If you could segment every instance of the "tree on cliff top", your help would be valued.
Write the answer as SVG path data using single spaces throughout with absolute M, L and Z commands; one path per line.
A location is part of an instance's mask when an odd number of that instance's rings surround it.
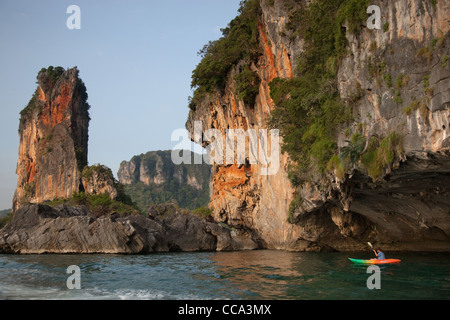
M 194 95 L 190 100 L 189 108 L 195 109 L 195 105 L 201 101 L 205 96 L 217 89 L 224 90 L 227 77 L 231 70 L 235 66 L 242 60 L 254 61 L 259 57 L 262 52 L 259 43 L 259 35 L 258 24 L 261 13 L 261 8 L 258 0 L 245 0 L 240 2 L 239 15 L 231 21 L 226 28 L 222 29 L 222 37 L 215 41 L 211 41 L 202 48 L 198 53 L 202 58 L 201 62 L 196 67 L 192 74 L 191 88 L 195 89 Z
M 50 66 L 47 68 L 42 68 L 38 73 L 37 78 L 37 83 L 42 89 L 46 95 L 51 96 L 52 94 L 52 90 L 57 87 L 57 83 L 62 79 L 67 77 L 67 72 L 71 70 L 75 70 L 76 74 L 76 92 L 85 103 L 86 107 L 87 116 L 89 117 L 89 112 L 90 106 L 87 102 L 88 98 L 87 90 L 85 85 L 83 81 L 78 77 L 78 71 L 76 67 L 72 69 L 66 70 L 60 66 L 56 67 Z M 39 101 L 39 93 L 37 88 L 34 93 L 32 97 L 26 107 L 20 111 L 20 123 L 24 124 L 28 118 L 32 116 L 35 111 L 41 111 L 43 106 Z

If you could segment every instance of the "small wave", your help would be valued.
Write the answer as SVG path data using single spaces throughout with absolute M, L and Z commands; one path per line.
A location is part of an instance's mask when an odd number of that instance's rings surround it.
M 28 287 L 21 285 L 12 285 L 4 284 L 0 286 L 0 299 L 7 300 L 30 300 L 47 299 L 51 297 L 59 294 L 60 290 L 55 288 L 38 288 Z
M 20 285 L 6 285 L 4 284 L 0 286 L 0 299 L 5 300 L 201 300 L 202 298 L 196 295 L 174 294 L 163 292 L 157 292 L 150 290 L 126 289 L 119 289 L 111 291 L 95 288 L 76 290 L 72 290 L 57 288 L 31 287 Z
M 121 300 L 201 300 L 201 298 L 195 295 L 187 295 L 173 294 L 162 292 L 157 292 L 150 290 L 141 290 L 129 289 L 127 290 L 118 290 L 112 294 Z

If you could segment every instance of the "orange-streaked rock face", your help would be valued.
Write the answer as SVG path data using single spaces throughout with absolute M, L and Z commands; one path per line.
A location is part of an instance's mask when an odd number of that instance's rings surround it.
M 447 172 L 443 165 L 448 154 L 450 132 L 448 47 L 450 42 L 448 18 L 449 4 L 445 1 L 438 1 L 435 5 L 425 0 L 404 0 L 392 2 L 380 2 L 384 30 L 373 30 L 363 27 L 357 36 L 347 32 L 348 52 L 341 62 L 337 71 L 337 83 L 340 96 L 345 102 L 360 97 L 352 105 L 355 121 L 344 128 L 336 128 L 336 141 L 339 149 L 347 145 L 346 140 L 361 127 L 366 136 L 375 135 L 383 137 L 393 131 L 402 135 L 405 154 L 414 162 L 418 157 L 415 152 L 445 153 L 438 169 Z M 428 238 L 430 233 L 424 232 L 421 214 L 427 215 L 428 223 L 448 236 L 450 232 L 450 224 L 441 222 L 449 205 L 440 205 L 431 210 L 422 210 L 422 199 L 412 199 L 409 191 L 402 195 L 407 201 L 390 198 L 380 202 L 377 192 L 367 195 L 365 188 L 378 188 L 380 194 L 389 192 L 390 185 L 368 187 L 338 179 L 331 173 L 327 176 L 312 172 L 305 183 L 294 190 L 287 174 L 290 161 L 288 155 L 280 154 L 280 170 L 276 174 L 268 176 L 260 175 L 261 164 L 241 166 L 214 165 L 212 174 L 210 207 L 216 220 L 226 223 L 239 230 L 248 230 L 262 240 L 267 248 L 284 248 L 294 250 L 317 250 L 333 248 L 339 250 L 364 249 L 364 239 L 376 239 L 387 244 L 402 241 L 406 243 L 415 239 L 413 233 Z M 304 51 L 305 41 L 288 27 L 290 11 L 282 0 L 260 1 L 262 11 L 258 25 L 261 56 L 247 66 L 257 72 L 261 80 L 254 105 L 246 106 L 235 93 L 235 76 L 248 61 L 242 61 L 229 73 L 224 91 L 217 91 L 206 97 L 191 110 L 186 125 L 194 141 L 195 121 L 202 121 L 202 130 L 217 129 L 225 136 L 228 129 L 269 129 L 267 122 L 275 105 L 271 98 L 269 83 L 276 77 L 293 78 L 297 59 Z M 380 61 L 395 84 L 400 79 L 408 79 L 394 89 L 383 82 L 383 76 L 377 79 L 368 73 L 369 61 Z M 449 189 L 443 178 L 430 179 L 439 191 L 437 204 Z M 407 228 L 403 226 L 402 215 L 414 222 Z M 385 217 L 386 212 L 392 212 L 396 207 L 403 214 Z M 403 103 L 394 102 L 395 89 L 401 95 Z M 419 173 L 416 189 L 425 189 Z M 295 210 L 289 210 L 293 199 L 297 200 Z M 407 244 L 395 245 L 391 248 L 407 248 Z M 425 92 L 423 83 L 429 83 L 429 89 Z M 421 110 L 417 106 L 422 103 L 427 104 Z
M 50 80 L 51 71 L 43 69 L 38 76 L 38 88 L 28 107 L 23 111 L 19 128 L 20 141 L 17 168 L 18 182 L 13 202 L 13 209 L 17 210 L 23 203 L 39 203 L 57 198 L 67 198 L 80 191 L 80 170 L 87 162 L 87 149 L 89 117 L 86 90 L 83 83 L 78 77 L 78 70 L 74 68 L 63 72 L 54 81 Z
M 257 232 L 257 237 L 261 237 L 269 248 L 286 248 L 286 243 L 291 243 L 298 238 L 299 228 L 287 222 L 289 206 L 293 196 L 294 190 L 288 178 L 286 169 L 289 161 L 288 156 L 280 154 L 280 169 L 277 173 L 268 176 L 261 174 L 262 163 L 239 166 L 238 164 L 232 165 L 215 165 L 212 170 L 211 195 L 210 206 L 213 210 L 213 216 L 217 221 L 224 222 L 239 229 L 253 230 Z M 225 141 L 226 129 L 254 130 L 267 129 L 267 121 L 274 104 L 270 96 L 269 83 L 276 77 L 293 77 L 292 65 L 287 50 L 282 42 L 270 36 L 266 25 L 261 21 L 258 25 L 262 50 L 262 55 L 255 66 L 261 80 L 259 91 L 253 106 L 246 106 L 235 94 L 234 83 L 230 80 L 224 94 L 218 94 L 203 103 L 200 110 L 191 113 L 186 126 L 190 132 L 194 132 L 194 121 L 201 121 L 204 131 L 214 127 L 223 133 Z M 233 79 L 236 69 L 228 78 Z

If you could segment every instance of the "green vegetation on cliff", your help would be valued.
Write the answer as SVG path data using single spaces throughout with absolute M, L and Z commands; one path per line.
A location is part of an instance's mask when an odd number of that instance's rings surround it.
M 396 132 L 392 132 L 380 141 L 377 138 L 373 137 L 369 140 L 368 148 L 365 153 L 361 155 L 361 163 L 366 170 L 369 176 L 375 181 L 382 177 L 384 174 L 384 170 L 390 167 L 395 159 L 403 153 L 403 137 Z
M 83 205 L 87 207 L 91 213 L 99 217 L 104 215 L 121 214 L 129 215 L 130 214 L 142 214 L 139 210 L 135 205 L 122 202 L 117 199 L 113 199 L 107 194 L 87 194 L 83 192 L 78 193 L 74 193 L 72 197 L 68 199 L 56 199 L 44 204 L 51 206 L 57 206 L 63 204 L 70 206 L 79 206 Z
M 27 118 L 28 118 L 32 115 L 34 111 L 38 109 L 41 110 L 42 106 L 43 105 L 38 104 L 38 98 L 37 100 L 38 94 L 38 89 L 36 89 L 32 97 L 26 107 L 20 111 L 20 124 L 24 124 Z
M 50 66 L 47 68 L 42 68 L 37 76 L 38 84 L 40 81 L 43 92 L 49 92 L 53 88 L 60 79 L 65 70 L 61 67 L 56 67 Z M 21 124 L 26 120 L 24 119 L 31 116 L 37 108 L 41 111 L 42 105 L 38 103 L 38 89 L 36 89 L 31 99 L 26 107 L 20 112 L 21 118 Z
M 4 210 L 0 211 L 0 229 L 2 228 L 11 221 L 12 217 L 12 210 L 10 209 L 6 209 L 8 210 Z
M 274 79 L 270 84 L 271 96 L 277 106 L 272 114 L 270 124 L 275 128 L 279 129 L 284 141 L 283 150 L 287 152 L 298 165 L 291 168 L 290 176 L 294 185 L 299 185 L 306 179 L 309 172 L 325 172 L 329 163 L 337 152 L 336 138 L 340 125 L 351 120 L 351 103 L 342 101 L 339 96 L 337 85 L 337 72 L 347 44 L 344 25 L 348 25 L 347 32 L 358 33 L 362 21 L 366 19 L 367 1 L 345 0 L 330 1 L 324 0 L 318 0 L 311 3 L 308 7 L 300 6 L 294 6 L 289 1 L 285 4 L 291 8 L 289 20 L 287 27 L 294 37 L 301 36 L 305 41 L 305 49 L 296 62 L 295 78 L 291 79 Z
M 53 66 L 49 66 L 47 69 L 43 68 L 41 69 L 40 73 L 47 73 L 47 75 L 48 83 L 45 83 L 49 86 L 43 88 L 45 92 L 46 91 L 51 88 L 55 86 L 56 84 L 61 78 L 65 70 L 61 67 L 59 66 L 55 68 Z
M 248 62 L 255 61 L 261 53 L 258 36 L 259 36 L 258 25 L 259 18 L 261 11 L 259 0 L 245 0 L 241 2 L 238 16 L 230 22 L 226 28 L 221 30 L 223 35 L 219 40 L 211 41 L 200 50 L 199 54 L 202 58 L 201 62 L 196 67 L 192 74 L 191 88 L 195 89 L 194 94 L 190 101 L 189 107 L 194 110 L 197 104 L 207 95 L 217 90 L 223 90 L 229 73 L 240 61 L 245 60 Z M 248 100 L 254 93 L 247 94 L 249 88 L 245 89 L 244 97 L 249 104 Z M 243 87 L 242 80 L 240 86 Z
M 347 145 L 339 150 L 337 140 L 338 135 L 353 122 L 353 107 L 355 102 L 359 100 L 362 94 L 361 88 L 357 88 L 355 96 L 345 101 L 341 99 L 338 87 L 337 76 L 343 57 L 348 54 L 347 33 L 357 35 L 368 17 L 366 10 L 369 4 L 369 0 L 339 0 L 335 1 L 315 0 L 307 6 L 293 5 L 293 1 L 286 1 L 285 5 L 290 9 L 289 21 L 286 26 L 291 37 L 301 37 L 304 41 L 304 51 L 300 54 L 296 63 L 295 76 L 291 79 L 282 79 L 276 78 L 270 83 L 271 97 L 277 106 L 271 114 L 270 125 L 274 128 L 279 129 L 284 141 L 283 150 L 289 154 L 295 164 L 290 167 L 289 176 L 294 186 L 300 188 L 305 181 L 310 181 L 328 172 L 332 173 L 339 179 L 344 179 L 346 173 L 353 168 L 366 173 L 375 182 L 389 172 L 395 160 L 400 158 L 402 153 L 402 137 L 394 131 L 384 137 L 371 137 L 369 142 L 362 132 L 362 125 L 358 125 L 358 131 L 347 141 Z M 388 87 L 393 86 L 392 77 L 386 73 L 386 66 L 381 63 L 375 68 L 369 68 L 369 74 L 378 78 L 383 75 Z M 295 209 L 303 203 L 298 189 L 298 195 L 290 205 L 289 220 Z M 399 75 L 394 84 L 398 90 L 410 79 Z M 350 129 L 346 130 L 346 136 L 350 136 Z M 397 102 L 402 99 L 398 95 Z
M 337 157 L 337 146 L 336 137 L 343 124 L 352 120 L 352 102 L 340 100 L 336 77 L 341 60 L 346 53 L 346 32 L 357 34 L 367 18 L 366 9 L 369 1 L 345 0 L 332 1 L 318 0 L 313 2 L 307 7 L 299 7 L 291 6 L 290 18 L 287 26 L 294 36 L 301 36 L 305 41 L 305 51 L 299 56 L 294 79 L 274 79 L 270 85 L 272 98 L 277 106 L 272 114 L 271 125 L 279 129 L 284 139 L 284 149 L 298 165 L 292 168 L 290 175 L 295 186 L 299 185 L 306 179 L 309 172 L 324 172 L 333 168 L 342 176 L 346 169 L 359 163 L 367 168 L 369 173 L 375 180 L 379 177 L 381 168 L 392 158 L 378 156 L 369 161 L 370 156 L 365 154 L 366 161 L 359 162 L 366 142 L 364 137 L 355 135 L 341 151 L 341 156 Z M 396 81 L 397 87 L 403 83 L 403 78 Z
M 384 176 L 386 171 L 390 169 L 394 161 L 400 158 L 403 153 L 403 137 L 396 132 L 392 132 L 382 139 L 377 136 L 370 137 L 369 142 L 362 134 L 357 132 L 352 136 L 351 140 L 347 141 L 348 145 L 342 148 L 339 155 L 334 155 L 328 163 L 327 170 L 334 173 L 338 178 L 342 180 L 348 170 L 354 168 L 366 173 L 373 181 L 377 181 Z
M 138 208 L 131 198 L 125 191 L 124 185 L 115 179 L 112 171 L 109 167 L 99 164 L 89 166 L 85 166 L 81 174 L 83 180 L 89 183 L 93 177 L 95 171 L 96 175 L 97 182 L 101 181 L 102 182 L 110 185 L 111 188 L 116 190 L 117 194 L 114 200 L 128 206 L 130 206 L 136 209 Z
M 137 214 L 141 213 L 137 206 L 125 192 L 123 185 L 115 179 L 111 170 L 111 169 L 104 165 L 98 164 L 91 166 L 86 166 L 81 173 L 82 179 L 86 186 L 93 184 L 99 184 L 103 187 L 107 186 L 109 191 L 114 192 L 113 196 L 106 192 L 100 193 L 101 190 L 95 190 L 95 185 L 93 187 L 92 193 L 90 193 L 86 190 L 82 192 L 77 192 L 73 194 L 71 198 L 65 199 L 57 199 L 44 203 L 51 206 L 63 204 L 70 206 L 75 206 L 84 205 L 93 213 L 98 216 L 113 214 Z
M 234 78 L 235 83 L 236 87 L 235 92 L 239 99 L 241 99 L 247 106 L 252 107 L 255 101 L 256 96 L 259 92 L 259 87 L 261 80 L 257 72 L 252 70 L 249 66 L 243 66 L 240 72 Z
M 112 171 L 109 167 L 100 164 L 96 164 L 96 165 L 89 166 L 85 166 L 82 171 L 81 174 L 82 178 L 89 179 L 93 178 L 94 172 L 98 174 L 100 176 L 115 180 Z
M 36 78 L 38 83 L 41 87 L 44 93 L 50 96 L 52 91 L 56 86 L 57 83 L 62 79 L 64 74 L 66 70 L 62 67 L 58 66 L 58 67 L 49 66 L 48 68 L 42 68 L 39 72 Z M 37 109 L 39 112 L 42 110 L 43 104 L 39 102 L 38 98 L 39 92 L 37 87 L 32 97 L 26 107 L 20 111 L 20 123 L 23 124 Z M 87 91 L 86 87 L 84 83 L 81 79 L 77 77 L 76 94 L 80 97 L 81 101 L 87 101 L 88 97 Z M 86 103 L 87 111 L 91 108 L 88 103 Z

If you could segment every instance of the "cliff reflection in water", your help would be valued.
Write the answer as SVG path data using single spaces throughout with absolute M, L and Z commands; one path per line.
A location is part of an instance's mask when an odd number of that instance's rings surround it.
M 230 282 L 230 285 L 239 290 L 250 292 L 255 295 L 260 295 L 267 298 L 274 297 L 282 297 L 288 295 L 289 285 L 304 278 L 304 274 L 300 267 L 303 258 L 300 254 L 278 251 L 263 250 L 263 251 L 230 252 L 226 253 L 219 253 L 212 255 L 211 259 L 216 267 L 216 271 L 222 279 Z

